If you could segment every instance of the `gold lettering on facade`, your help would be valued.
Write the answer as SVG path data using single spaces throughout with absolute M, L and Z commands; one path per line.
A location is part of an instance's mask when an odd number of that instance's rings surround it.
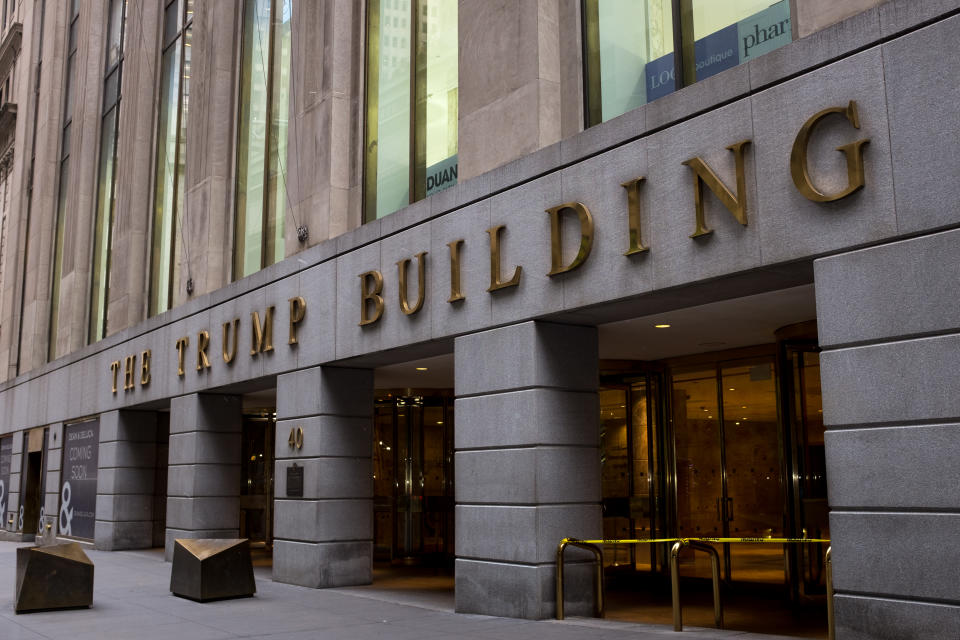
M 128 391 L 134 388 L 135 382 L 136 354 L 130 356 L 126 356 L 124 360 L 124 390 Z
M 694 238 L 710 234 L 714 231 L 707 226 L 704 217 L 704 211 L 702 186 L 706 185 L 732 214 L 739 223 L 746 226 L 747 222 L 746 191 L 743 149 L 751 140 L 743 140 L 727 147 L 735 155 L 736 181 L 737 194 L 735 196 L 700 157 L 695 157 L 682 163 L 692 169 L 694 173 L 694 191 L 696 218 L 696 229 L 689 237 Z
M 826 116 L 836 113 L 843 115 L 855 129 L 861 129 L 856 101 L 850 101 L 847 107 L 834 107 L 822 110 L 806 121 L 799 131 L 792 147 L 790 165 L 792 179 L 799 192 L 813 202 L 830 202 L 842 199 L 864 187 L 865 181 L 862 147 L 870 141 L 868 137 L 836 148 L 845 154 L 847 167 L 847 187 L 836 194 L 827 194 L 816 188 L 813 184 L 808 171 L 808 147 L 810 138 L 815 128 Z
M 384 308 L 384 303 L 382 295 L 383 285 L 383 278 L 381 272 L 374 270 L 359 275 L 361 282 L 361 319 L 358 326 L 363 326 L 371 324 L 379 320 L 383 314 Z M 374 307 L 374 312 L 372 316 L 368 314 L 368 302 L 372 302 Z M 368 289 L 368 283 L 373 282 L 373 290 Z
M 231 330 L 231 322 L 226 322 L 222 324 L 222 356 L 223 360 L 226 364 L 230 364 L 237 353 L 240 319 L 236 317 L 232 322 L 232 333 Z M 231 332 L 232 334 L 232 342 L 231 339 Z
M 594 229 L 593 218 L 588 208 L 582 202 L 568 202 L 546 210 L 550 217 L 551 265 L 551 270 L 547 275 L 552 276 L 574 270 L 582 264 L 589 256 L 592 249 Z M 578 217 L 580 225 L 580 245 L 577 255 L 569 265 L 563 265 L 562 237 L 560 213 L 567 210 L 575 212 Z
M 118 360 L 110 363 L 111 374 L 112 382 L 112 393 L 116 394 L 117 390 L 117 386 L 118 372 L 120 368 L 120 361 Z
M 450 250 L 450 270 L 451 292 L 447 302 L 450 303 L 465 299 L 461 291 L 461 278 L 460 247 L 464 244 L 464 239 L 459 239 L 447 244 Z
M 189 337 L 185 336 L 180 338 L 176 342 L 176 347 L 178 354 L 178 376 L 182 377 L 184 374 L 184 360 L 185 350 L 189 343 Z
M 627 191 L 628 219 L 629 241 L 628 250 L 623 254 L 627 256 L 646 252 L 650 249 L 643 244 L 641 230 L 642 213 L 641 209 L 640 188 L 641 184 L 645 181 L 645 177 L 642 176 L 620 184 Z
M 504 282 L 501 277 L 501 261 L 500 238 L 501 232 L 505 229 L 505 225 L 498 225 L 487 230 L 490 240 L 490 285 L 487 290 L 489 292 L 513 286 L 517 286 L 519 284 L 522 272 L 522 266 L 517 265 L 512 276 L 508 281 Z
M 421 309 L 425 296 L 425 262 L 424 257 L 428 252 L 424 251 L 416 254 L 418 277 L 418 295 L 415 303 L 412 307 L 408 302 L 407 291 L 407 266 L 410 262 L 410 258 L 405 258 L 397 262 L 398 270 L 398 283 L 399 301 L 401 309 L 405 315 L 410 315 L 414 314 Z
M 206 351 L 209 345 L 210 339 L 210 335 L 207 330 L 198 331 L 197 354 L 197 361 L 196 370 L 201 371 L 206 368 L 207 369 L 211 367 Z
M 152 350 L 148 349 L 141 352 L 141 368 L 140 385 L 141 387 L 149 385 L 151 378 L 150 367 L 152 354 Z
M 269 352 L 273 350 L 272 341 L 272 330 L 274 306 L 269 306 L 265 314 L 263 326 L 260 322 L 259 312 L 255 311 L 251 312 L 252 328 L 251 338 L 252 338 L 250 355 L 254 356 L 259 352 Z
M 297 325 L 304 319 L 307 305 L 303 297 L 297 296 L 288 300 L 289 304 L 289 332 L 288 345 L 298 344 L 297 333 Z

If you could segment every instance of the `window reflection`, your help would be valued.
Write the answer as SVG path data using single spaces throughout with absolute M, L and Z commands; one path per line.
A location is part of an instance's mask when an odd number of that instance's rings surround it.
M 458 44 L 457 3 L 444 0 L 371 0 L 368 5 L 368 43 L 365 193 L 365 215 L 367 220 L 379 218 L 436 192 L 454 185 L 457 180 Z
M 284 220 L 287 204 L 286 164 L 287 158 L 291 37 L 291 0 L 246 0 L 244 7 L 243 49 L 241 67 L 240 107 L 235 224 L 234 279 L 238 279 L 283 259 L 285 255 Z
M 161 60 L 161 82 L 157 140 L 156 175 L 152 235 L 151 280 L 150 288 L 149 315 L 155 315 L 169 309 L 173 303 L 173 295 L 179 279 L 179 263 L 184 243 L 181 226 L 184 204 L 185 158 L 191 66 L 192 12 L 178 0 L 174 0 L 166 7 L 164 21 L 164 48 Z

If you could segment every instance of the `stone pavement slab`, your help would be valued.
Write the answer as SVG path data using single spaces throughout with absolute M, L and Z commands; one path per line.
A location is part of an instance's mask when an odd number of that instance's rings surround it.
M 532 621 L 455 613 L 449 609 L 386 600 L 382 593 L 344 589 L 318 590 L 272 582 L 268 569 L 256 570 L 257 594 L 252 598 L 199 603 L 173 596 L 169 591 L 170 564 L 163 561 L 162 551 L 86 551 L 95 566 L 94 602 L 92 608 L 16 615 L 13 610 L 16 552 L 19 543 L 0 542 L 0 640 L 62 639 L 66 640 L 123 639 L 146 640 L 218 640 L 224 638 L 259 638 L 275 640 L 437 640 L 445 638 L 507 640 L 666 640 L 787 640 L 775 636 L 692 628 L 679 635 L 667 627 L 582 618 L 563 621 Z

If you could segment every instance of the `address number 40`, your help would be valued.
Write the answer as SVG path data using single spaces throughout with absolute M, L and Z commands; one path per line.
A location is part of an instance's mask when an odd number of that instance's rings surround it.
M 291 428 L 288 440 L 289 448 L 301 449 L 303 445 L 303 441 L 304 437 L 302 427 Z

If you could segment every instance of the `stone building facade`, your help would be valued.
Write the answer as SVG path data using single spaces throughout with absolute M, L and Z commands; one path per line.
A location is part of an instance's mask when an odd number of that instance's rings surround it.
M 696 32 L 697 2 L 662 2 L 667 49 L 646 60 L 647 98 L 608 116 L 619 77 L 604 66 L 604 1 L 531 0 L 411 2 L 13 0 L 3 3 L 0 112 L 0 509 L 7 534 L 28 537 L 48 530 L 110 550 L 167 546 L 181 537 L 252 537 L 271 548 L 274 580 L 315 587 L 370 583 L 374 559 L 440 555 L 453 564 L 458 611 L 535 618 L 554 615 L 555 548 L 561 538 L 685 536 L 831 537 L 838 638 L 955 638 L 960 626 L 958 465 L 960 398 L 954 385 L 960 318 L 952 297 L 959 277 L 960 78 L 951 61 L 960 37 L 960 4 L 953 0 L 772 3 L 779 23 L 739 16 L 739 63 L 700 73 L 727 54 Z M 787 598 L 813 597 L 823 585 L 817 553 L 785 545 L 761 558 L 721 544 L 727 580 L 751 574 L 784 586 Z M 569 608 L 590 606 L 590 562 L 571 552 Z M 663 572 L 663 550 L 626 552 L 636 570 Z M 445 47 L 458 53 L 441 78 L 429 56 Z M 414 443 L 405 454 L 387 454 L 382 432 Z M 654 96 L 654 69 L 671 79 L 669 91 Z M 430 21 L 458 27 L 453 44 Z M 436 446 L 426 443 L 430 426 L 445 428 Z M 395 488 L 381 493 L 377 475 L 387 472 Z M 417 493 L 437 472 L 441 489 Z M 397 157 L 391 135 L 410 136 Z M 411 50 L 391 29 L 410 29 Z M 390 103 L 396 76 L 406 97 Z M 396 185 L 403 205 L 384 205 Z

